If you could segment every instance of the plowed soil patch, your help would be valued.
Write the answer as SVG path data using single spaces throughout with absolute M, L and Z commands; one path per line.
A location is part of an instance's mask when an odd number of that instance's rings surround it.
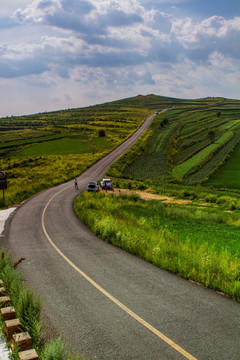
M 176 199 L 173 197 L 166 196 L 154 194 L 148 191 L 134 191 L 134 193 L 138 194 L 142 199 L 149 200 L 153 200 L 153 199 L 162 201 L 167 203 L 186 204 L 191 204 L 192 202 L 191 200 L 177 199 Z M 118 194 L 127 194 L 129 195 L 133 193 L 132 191 L 124 189 L 114 189 L 113 193 L 117 195 Z

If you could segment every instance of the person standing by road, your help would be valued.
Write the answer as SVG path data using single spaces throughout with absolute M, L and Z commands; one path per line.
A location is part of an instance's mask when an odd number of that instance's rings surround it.
M 74 185 L 76 190 L 78 190 L 78 181 L 76 177 L 74 180 Z

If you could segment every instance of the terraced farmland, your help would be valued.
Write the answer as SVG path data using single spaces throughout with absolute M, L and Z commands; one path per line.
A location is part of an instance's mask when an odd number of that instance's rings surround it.
M 141 140 L 110 169 L 109 175 L 134 179 L 170 181 L 191 185 L 199 184 L 207 180 L 226 159 L 233 149 L 239 143 L 240 135 L 240 101 L 210 98 L 195 100 L 184 100 L 151 95 L 125 99 L 96 106 L 23 116 L 0 119 L 0 169 L 7 173 L 8 181 L 8 187 L 5 198 L 7 207 L 18 203 L 39 191 L 68 180 L 78 175 L 93 163 L 112 150 L 131 135 L 142 123 L 147 116 L 163 109 L 170 109 L 157 115 L 149 130 L 145 133 Z M 98 135 L 104 130 L 105 137 Z M 0 202 L 0 207 L 4 204 Z
M 157 115 L 151 127 L 148 131 L 149 137 L 141 152 L 138 149 L 134 157 L 134 149 L 131 150 L 131 155 L 126 155 L 116 163 L 113 166 L 109 171 L 109 175 L 114 174 L 114 169 L 118 168 L 118 174 L 126 178 L 137 179 L 141 180 L 148 179 L 164 179 L 172 181 L 180 182 L 187 185 L 195 185 L 207 181 L 210 176 L 222 165 L 232 151 L 240 141 L 240 101 L 221 99 L 209 99 L 209 103 L 205 100 L 196 104 L 174 108 L 165 113 Z

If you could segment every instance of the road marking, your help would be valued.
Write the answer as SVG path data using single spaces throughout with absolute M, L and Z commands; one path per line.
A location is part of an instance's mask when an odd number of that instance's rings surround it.
M 59 191 L 53 195 L 47 203 L 43 210 L 42 215 L 41 222 L 43 231 L 47 239 L 52 246 L 63 259 L 74 269 L 93 286 L 110 300 L 114 303 L 133 318 L 149 330 L 175 350 L 189 360 L 198 360 L 190 354 L 177 344 L 155 328 L 142 318 L 132 311 L 98 284 L 91 278 L 73 263 L 56 245 L 52 240 L 46 230 L 45 224 L 44 223 L 44 219 L 46 211 L 49 205 L 56 196 L 72 186 L 67 186 L 67 187 Z

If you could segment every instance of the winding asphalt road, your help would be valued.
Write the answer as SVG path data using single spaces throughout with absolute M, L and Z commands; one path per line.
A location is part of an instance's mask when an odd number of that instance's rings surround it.
M 71 181 L 43 192 L 33 197 L 20 206 L 9 219 L 1 243 L 11 254 L 15 260 L 22 256 L 26 259 L 20 266 L 27 284 L 33 288 L 36 294 L 40 294 L 43 301 L 42 317 L 46 336 L 61 337 L 73 352 L 85 353 L 86 359 L 116 360 L 161 360 L 193 359 L 204 360 L 240 360 L 240 308 L 238 303 L 222 295 L 164 271 L 101 240 L 79 221 L 74 213 L 72 204 L 78 192 Z M 152 114 L 134 136 L 106 157 L 91 167 L 79 177 L 80 192 L 84 190 L 88 181 L 102 178 L 110 164 L 122 153 L 132 145 L 153 119 Z

